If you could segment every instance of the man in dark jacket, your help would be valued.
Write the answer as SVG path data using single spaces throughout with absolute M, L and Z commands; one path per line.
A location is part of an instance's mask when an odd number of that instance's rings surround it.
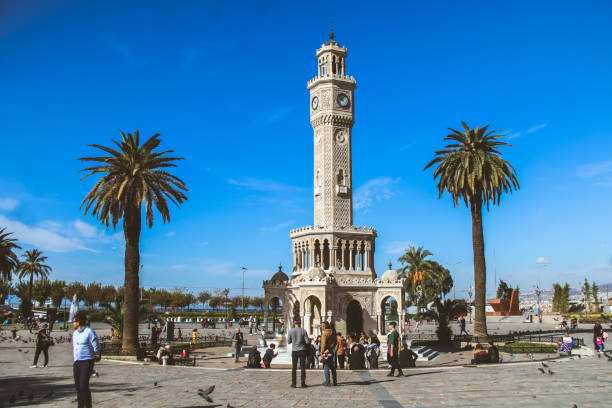
M 494 345 L 493 341 L 490 341 L 489 344 L 488 355 L 490 364 L 491 363 L 499 363 L 499 352 L 498 348 Z
M 399 355 L 400 351 L 399 346 L 399 334 L 396 330 L 396 322 L 389 322 L 389 333 L 387 339 L 388 344 L 387 355 L 387 360 L 389 363 L 391 370 L 387 376 L 394 376 L 396 368 L 398 371 L 397 377 L 404 377 L 403 372 L 399 364 Z
M 36 339 L 36 346 L 34 360 L 33 364 L 30 368 L 36 368 L 39 356 L 42 351 L 44 358 L 44 363 L 43 367 L 47 367 L 48 363 L 48 350 L 52 342 L 48 328 L 48 323 L 42 323 Z
M 240 327 L 237 327 L 235 333 L 232 338 L 233 343 L 235 350 L 235 361 L 237 362 L 239 361 L 239 357 L 244 340 L 243 335 L 240 330 Z

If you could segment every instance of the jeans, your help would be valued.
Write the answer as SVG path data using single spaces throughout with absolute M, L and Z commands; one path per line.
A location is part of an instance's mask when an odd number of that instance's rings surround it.
M 306 378 L 306 358 L 307 350 L 301 350 L 299 351 L 292 351 L 292 385 L 294 386 L 296 385 L 297 367 L 298 359 L 299 359 L 301 371 L 301 384 L 305 386 Z
M 94 360 L 76 360 L 73 365 L 73 372 L 75 384 L 77 392 L 78 408 L 92 408 L 92 403 L 91 392 L 89 388 L 89 382 L 94 366 Z
M 37 365 L 38 359 L 41 352 L 43 353 L 44 357 L 44 365 L 46 366 L 48 363 L 48 351 L 49 347 L 47 346 L 36 346 L 35 353 L 35 355 L 33 365 Z
M 324 373 L 325 379 L 325 384 L 328 385 L 330 384 L 330 371 L 331 371 L 333 383 L 335 386 L 337 383 L 337 377 L 336 366 L 335 362 L 336 358 L 335 353 L 330 353 L 330 354 L 323 364 Z

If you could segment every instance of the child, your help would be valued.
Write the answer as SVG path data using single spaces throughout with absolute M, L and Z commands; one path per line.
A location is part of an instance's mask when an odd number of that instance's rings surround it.
M 597 336 L 596 339 L 596 343 L 600 353 L 603 353 L 603 340 L 602 336 Z
M 278 354 L 278 352 L 275 353 L 275 344 L 271 343 L 269 348 L 266 351 L 263 358 L 263 361 L 265 368 L 270 368 L 270 366 L 272 359 L 276 357 Z

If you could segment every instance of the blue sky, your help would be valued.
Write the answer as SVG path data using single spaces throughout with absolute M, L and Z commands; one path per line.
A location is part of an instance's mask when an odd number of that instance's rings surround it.
M 612 281 L 612 156 L 612 70 L 612 6 L 608 1 L 494 2 L 402 2 L 394 3 L 319 2 L 297 7 L 287 2 L 128 2 L 36 1 L 0 1 L 0 134 L 3 160 L 0 175 L 0 224 L 15 232 L 25 248 L 38 247 L 48 255 L 55 279 L 120 283 L 123 277 L 122 233 L 102 228 L 90 215 L 84 216 L 78 206 L 95 180 L 79 181 L 80 157 L 94 153 L 86 144 L 106 144 L 121 131 L 162 134 L 162 146 L 186 158 L 175 172 L 189 184 L 189 200 L 181 209 L 173 209 L 171 223 L 165 225 L 157 218 L 153 230 L 143 229 L 141 246 L 145 286 L 185 286 L 197 292 L 203 288 L 241 287 L 241 265 L 249 268 L 245 282 L 250 294 L 261 293 L 261 280 L 272 275 L 280 261 L 289 270 L 291 263 L 289 229 L 312 224 L 312 130 L 309 123 L 307 81 L 316 74 L 315 50 L 326 40 L 331 19 L 339 42 L 348 47 L 347 72 L 356 78 L 356 121 L 353 131 L 353 177 L 355 193 L 355 223 L 378 228 L 376 268 L 380 275 L 410 243 L 430 249 L 438 260 L 451 268 L 461 297 L 472 278 L 471 220 L 465 207 L 453 207 L 448 195 L 439 200 L 431 172 L 422 171 L 448 131 L 463 120 L 472 126 L 490 124 L 508 134 L 513 147 L 503 153 L 517 170 L 522 188 L 484 216 L 489 289 L 495 275 L 528 291 L 540 279 L 544 287 L 561 280 L 575 286 L 584 276 L 602 283 Z

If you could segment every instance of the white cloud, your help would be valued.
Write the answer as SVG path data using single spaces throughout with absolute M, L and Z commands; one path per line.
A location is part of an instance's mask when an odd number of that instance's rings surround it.
M 386 248 L 385 253 L 392 255 L 400 255 L 404 253 L 408 247 L 413 246 L 415 244 L 411 241 L 393 241 L 386 245 Z
M 182 264 L 178 264 L 176 265 L 172 265 L 171 268 L 172 270 L 179 271 L 184 269 L 186 265 Z
M 294 220 L 289 220 L 272 226 L 262 227 L 259 229 L 263 232 L 275 232 L 288 227 L 294 224 Z
M 0 224 L 6 226 L 8 231 L 13 232 L 15 237 L 21 242 L 38 248 L 44 250 L 54 252 L 69 252 L 78 250 L 96 251 L 85 246 L 80 238 L 70 237 L 43 226 L 33 227 L 16 220 L 12 220 L 0 215 Z M 47 225 L 54 225 L 54 223 L 47 223 Z
M 16 209 L 19 205 L 19 201 L 16 200 L 11 198 L 0 198 L 0 210 L 12 211 Z
M 290 107 L 281 107 L 267 117 L 266 119 L 268 123 L 273 123 L 278 121 L 289 114 L 292 110 L 292 108 Z
M 175 233 L 177 232 L 172 231 L 170 233 L 169 231 L 166 235 L 166 237 L 171 237 L 177 234 Z
M 399 182 L 401 178 L 380 177 L 368 181 L 364 184 L 355 190 L 354 199 L 354 205 L 355 209 L 365 210 L 375 201 L 380 201 L 389 199 L 395 195 L 396 195 L 396 190 L 393 186 Z
M 74 226 L 79 234 L 84 237 L 87 238 L 94 238 L 100 235 L 96 227 L 96 226 L 87 223 L 80 220 L 76 220 L 74 223 Z
M 608 161 L 584 164 L 577 169 L 577 175 L 581 177 L 588 178 L 592 178 L 607 174 L 612 173 L 612 160 Z
M 537 131 L 546 127 L 547 125 L 547 123 L 543 123 L 538 125 L 537 125 L 530 128 L 526 130 L 527 135 L 528 134 L 533 133 Z
M 209 245 L 209 242 L 205 241 L 200 243 L 202 244 L 200 245 L 207 246 Z
M 506 136 L 508 137 L 506 138 L 510 139 L 517 138 L 521 136 L 521 132 L 519 131 L 520 132 L 515 132 Z
M 285 184 L 270 180 L 257 179 L 251 178 L 246 178 L 242 180 L 230 179 L 229 178 L 228 183 L 236 186 L 241 187 L 252 190 L 259 191 L 293 191 L 301 189 L 295 186 Z
M 550 264 L 550 260 L 547 258 L 543 257 L 539 257 L 536 259 L 536 263 L 542 265 L 546 265 Z

